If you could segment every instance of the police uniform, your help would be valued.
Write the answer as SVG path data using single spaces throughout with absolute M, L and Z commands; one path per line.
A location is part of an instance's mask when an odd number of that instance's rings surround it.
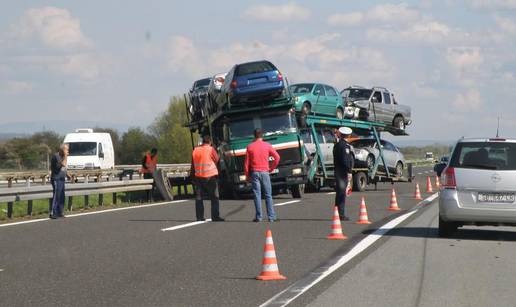
M 352 148 L 341 136 L 338 142 L 334 146 L 333 153 L 335 172 L 335 189 L 336 193 L 335 200 L 335 206 L 337 206 L 341 220 L 346 220 L 345 211 L 346 189 L 348 182 L 348 176 L 352 171 L 354 162 L 352 152 Z M 341 135 L 348 135 L 352 133 L 351 129 L 346 127 L 342 127 L 338 130 Z

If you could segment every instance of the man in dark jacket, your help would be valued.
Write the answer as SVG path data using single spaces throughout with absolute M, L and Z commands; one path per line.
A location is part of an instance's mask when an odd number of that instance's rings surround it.
M 348 175 L 351 174 L 353 168 L 354 160 L 352 152 L 352 147 L 347 143 L 346 139 L 352 133 L 352 129 L 345 127 L 340 127 L 337 131 L 337 136 L 339 140 L 334 146 L 333 153 L 335 172 L 335 187 L 336 193 L 335 200 L 335 204 L 338 208 L 340 220 L 345 221 L 350 220 L 345 214 L 346 188 L 348 185 Z
M 53 155 L 51 159 L 51 182 L 53 189 L 52 206 L 52 210 L 50 214 L 50 219 L 55 219 L 60 217 L 64 217 L 65 188 L 65 183 L 67 176 L 67 169 L 68 145 L 66 144 L 62 144 L 58 152 Z

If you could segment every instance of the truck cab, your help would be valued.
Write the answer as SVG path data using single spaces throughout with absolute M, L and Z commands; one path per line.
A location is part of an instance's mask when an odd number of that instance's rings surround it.
M 88 128 L 84 129 L 76 129 L 74 133 L 69 133 L 65 136 L 64 143 L 68 144 L 69 148 L 68 165 L 68 169 L 114 169 L 114 150 L 112 140 L 109 133 L 97 133 Z

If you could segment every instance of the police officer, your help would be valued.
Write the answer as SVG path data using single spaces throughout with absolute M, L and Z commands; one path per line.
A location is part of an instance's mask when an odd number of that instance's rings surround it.
M 336 193 L 335 200 L 335 204 L 338 208 L 340 219 L 342 221 L 348 221 L 349 219 L 345 215 L 346 188 L 348 184 L 348 175 L 351 174 L 354 162 L 352 152 L 352 147 L 347 143 L 346 138 L 350 136 L 352 132 L 352 129 L 345 127 L 340 127 L 337 131 L 338 142 L 334 146 L 333 153 L 335 172 L 335 187 Z

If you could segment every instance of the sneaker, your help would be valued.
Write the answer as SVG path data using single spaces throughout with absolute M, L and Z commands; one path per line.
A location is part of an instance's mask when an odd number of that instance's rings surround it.
M 49 218 L 52 219 L 57 219 L 57 217 L 53 215 L 49 215 Z
M 205 221 L 205 218 L 200 218 L 202 219 L 197 219 L 197 221 Z
M 260 222 L 263 220 L 255 218 L 253 221 L 254 222 Z
M 212 221 L 215 222 L 221 222 L 225 221 L 225 219 L 220 217 L 216 218 L 213 218 Z
M 342 221 L 349 221 L 350 220 L 349 217 L 345 216 L 343 216 L 339 218 L 341 222 Z

